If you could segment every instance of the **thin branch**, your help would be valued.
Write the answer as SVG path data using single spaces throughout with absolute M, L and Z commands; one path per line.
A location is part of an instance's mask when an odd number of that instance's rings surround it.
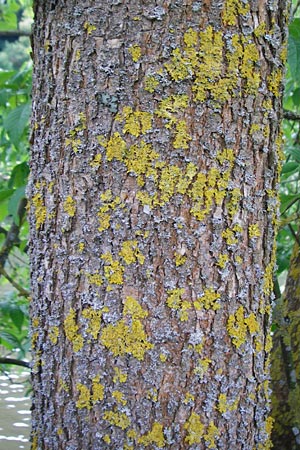
M 12 285 L 14 287 L 19 291 L 20 295 L 25 296 L 23 297 L 29 298 L 30 296 L 30 291 L 26 290 L 9 275 L 4 268 L 5 267 L 0 266 L 0 275 L 3 275 Z
M 16 38 L 16 39 L 23 36 L 30 37 L 31 33 L 30 31 L 14 30 L 8 30 L 6 31 L 0 31 L 0 39 L 11 38 Z
M 300 245 L 300 243 L 298 235 L 296 234 L 293 228 L 289 222 L 288 227 L 291 233 L 298 245 L 299 247 Z
M 18 244 L 19 238 L 20 229 L 23 223 L 26 212 L 26 205 L 27 201 L 24 197 L 20 202 L 18 208 L 17 214 L 19 219 L 19 225 L 13 222 L 8 232 L 7 232 L 5 240 L 0 251 L 0 268 L 4 268 L 7 259 L 9 254 L 13 247 Z
M 300 0 L 298 0 L 298 1 L 293 11 L 292 12 L 292 18 L 294 18 L 298 9 L 300 6 Z
M 300 121 L 300 114 L 295 113 L 291 111 L 285 110 L 284 110 L 283 114 L 283 118 L 289 120 L 296 121 Z
M 10 364 L 24 367 L 29 368 L 30 368 L 30 363 L 25 361 L 12 358 L 10 358 L 0 357 L 0 364 Z

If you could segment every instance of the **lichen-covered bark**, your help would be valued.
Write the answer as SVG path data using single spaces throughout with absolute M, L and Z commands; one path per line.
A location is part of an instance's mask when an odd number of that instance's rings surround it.
M 274 419 L 274 428 L 272 434 L 272 439 L 274 446 L 274 450 L 298 450 L 300 447 L 300 413 L 299 409 L 300 399 L 300 356 L 299 347 L 300 325 L 299 309 L 300 291 L 300 260 L 299 245 L 296 240 L 294 247 L 284 293 L 283 298 L 278 300 L 274 313 L 274 326 L 276 326 L 273 339 L 274 344 L 272 352 L 272 363 L 271 367 L 272 383 L 272 416 Z
M 196 2 L 192 1 L 65 1 L 35 0 L 34 53 L 35 66 L 33 99 L 31 177 L 29 187 L 31 228 L 33 384 L 33 449 L 193 449 L 269 449 L 268 435 L 272 421 L 268 416 L 270 336 L 268 332 L 274 258 L 273 241 L 277 218 L 277 190 L 280 135 L 282 76 L 285 54 L 286 9 L 284 2 L 255 0 L 250 4 L 237 0 Z

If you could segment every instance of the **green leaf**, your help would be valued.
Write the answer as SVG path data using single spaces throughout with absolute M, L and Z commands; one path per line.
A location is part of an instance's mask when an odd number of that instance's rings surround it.
M 11 173 L 10 179 L 8 183 L 8 187 L 10 188 L 14 187 L 19 188 L 17 187 L 22 187 L 27 184 L 27 179 L 29 172 L 28 162 L 24 162 L 23 163 L 17 164 L 13 169 Z
M 3 120 L 3 126 L 7 132 L 13 144 L 17 147 L 26 127 L 27 127 L 29 121 L 31 106 L 29 102 L 28 102 L 14 108 Z
M 16 190 L 10 198 L 8 205 L 8 211 L 10 215 L 12 215 L 14 221 L 16 225 L 20 225 L 20 218 L 18 214 L 18 210 L 20 202 L 24 197 L 25 199 L 25 186 L 24 186 L 17 189 Z
M 289 64 L 292 76 L 296 79 L 297 75 L 300 71 L 300 18 L 295 18 L 291 23 L 289 27 L 288 51 L 288 64 Z
M 300 88 L 296 88 L 293 93 L 292 96 L 293 102 L 295 106 L 300 106 Z
M 0 202 L 1 202 L 8 198 L 14 193 L 14 189 L 2 189 L 4 190 L 0 190 Z
M 281 194 L 280 197 L 281 202 L 280 209 L 281 214 L 283 214 L 285 212 L 300 199 L 300 194 L 288 194 L 290 195 Z
M 22 348 L 22 345 L 19 339 L 12 333 L 8 331 L 3 331 L 0 331 L 0 340 L 2 346 L 3 344 L 6 348 L 13 349 L 18 349 Z
M 19 331 L 21 331 L 24 321 L 24 314 L 20 307 L 19 307 L 15 305 L 10 311 L 10 317 L 13 323 Z
M 293 157 L 294 161 L 297 161 L 295 162 L 300 163 L 300 147 L 294 146 L 290 146 L 285 149 L 287 153 Z
M 15 76 L 15 71 L 1 70 L 0 71 L 0 87 L 4 87 L 7 80 L 8 81 L 14 74 Z
M 282 174 L 291 173 L 289 172 L 294 172 L 299 169 L 299 164 L 296 162 L 288 162 L 284 164 L 282 170 Z

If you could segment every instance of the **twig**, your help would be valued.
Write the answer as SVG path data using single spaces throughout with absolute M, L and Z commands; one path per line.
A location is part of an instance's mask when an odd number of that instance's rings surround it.
M 0 251 L 0 268 L 4 268 L 7 259 L 12 248 L 18 244 L 19 238 L 20 229 L 22 225 L 25 216 L 26 210 L 26 205 L 27 201 L 24 197 L 20 202 L 18 208 L 17 214 L 19 219 L 19 225 L 13 222 L 9 230 L 6 234 L 5 240 Z
M 283 118 L 288 120 L 299 121 L 300 121 L 300 114 L 295 113 L 291 111 L 285 110 L 284 110 L 283 114 Z
M 26 290 L 9 275 L 4 268 L 5 267 L 0 266 L 0 275 L 3 275 L 12 285 L 14 287 L 18 290 L 21 295 L 27 298 L 31 297 L 30 296 L 30 291 Z
M 298 9 L 300 5 L 300 0 L 298 0 L 298 1 L 293 11 L 292 12 L 292 18 L 294 18 Z
M 8 30 L 6 31 L 0 31 L 0 39 L 3 38 L 16 38 L 16 39 L 23 36 L 30 37 L 31 33 L 30 31 L 14 30 Z
M 25 361 L 12 358 L 10 358 L 0 357 L 0 364 L 10 364 L 24 367 L 29 368 L 30 368 L 30 363 Z

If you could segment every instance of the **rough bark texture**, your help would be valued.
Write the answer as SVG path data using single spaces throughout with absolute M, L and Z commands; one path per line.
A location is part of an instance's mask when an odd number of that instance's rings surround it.
M 276 328 L 273 339 L 274 345 L 272 352 L 272 367 L 271 371 L 272 379 L 272 416 L 274 419 L 274 428 L 272 434 L 272 439 L 274 446 L 274 450 L 300 450 L 300 413 L 299 409 L 300 401 L 300 360 L 299 347 L 300 325 L 299 307 L 300 293 L 300 255 L 298 242 L 295 242 L 286 284 L 286 288 L 282 299 L 278 301 L 274 313 L 274 324 Z
M 282 76 L 285 54 L 286 9 L 283 1 L 174 1 L 148 1 L 36 0 L 33 51 L 35 65 L 33 98 L 31 178 L 29 186 L 31 228 L 33 384 L 33 449 L 205 449 L 267 449 L 271 421 L 268 416 L 270 337 L 268 333 L 274 259 L 273 240 L 277 217 L 277 190 L 280 135 Z

